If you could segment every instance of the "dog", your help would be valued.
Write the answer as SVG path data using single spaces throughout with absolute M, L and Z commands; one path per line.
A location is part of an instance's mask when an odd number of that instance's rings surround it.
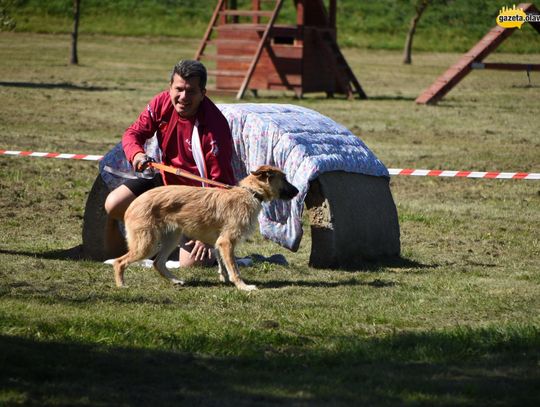
M 235 246 L 253 231 L 263 202 L 279 199 L 289 200 L 298 194 L 298 189 L 286 180 L 286 176 L 281 170 L 275 167 L 265 165 L 252 172 L 237 185 L 229 189 L 219 188 L 204 188 L 189 186 L 163 186 L 152 189 L 140 195 L 129 205 L 124 218 L 128 252 L 114 261 L 115 282 L 118 287 L 124 287 L 124 271 L 132 263 L 156 255 L 153 264 L 159 274 L 176 285 L 183 285 L 183 281 L 175 277 L 166 267 L 166 262 L 169 256 L 178 245 L 183 234 L 194 240 L 198 240 L 215 247 L 220 281 L 224 282 L 231 281 L 238 289 L 249 291 L 257 289 L 255 285 L 248 285 L 240 277 L 234 254 Z

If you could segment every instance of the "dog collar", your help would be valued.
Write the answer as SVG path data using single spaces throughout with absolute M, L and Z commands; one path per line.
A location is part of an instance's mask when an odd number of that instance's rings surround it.
M 264 200 L 264 196 L 258 192 L 248 187 L 242 186 L 243 189 L 245 189 L 251 193 L 255 198 L 261 202 L 265 201 Z

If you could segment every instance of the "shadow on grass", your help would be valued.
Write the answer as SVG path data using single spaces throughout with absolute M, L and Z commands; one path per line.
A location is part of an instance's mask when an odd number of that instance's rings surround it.
M 69 82 L 51 83 L 22 82 L 8 82 L 0 81 L 0 86 L 7 87 L 29 88 L 32 89 L 56 89 L 71 90 L 94 91 L 98 91 L 123 90 L 128 90 L 132 91 L 136 89 L 132 88 L 126 88 L 110 87 L 81 85 L 77 85 Z
M 317 281 L 295 280 L 281 280 L 259 281 L 255 278 L 250 278 L 248 283 L 256 285 L 258 289 L 275 289 L 296 287 L 307 288 L 334 288 L 348 286 L 369 286 L 377 288 L 381 288 L 394 286 L 396 283 L 391 281 L 387 281 L 378 279 L 368 282 L 355 279 L 349 279 L 338 281 Z M 207 288 L 218 287 L 228 287 L 233 288 L 234 286 L 230 283 L 225 284 L 218 281 L 196 280 L 187 280 L 182 288 L 197 287 Z
M 192 338 L 168 337 L 170 348 L 200 348 L 187 351 L 166 351 L 63 342 L 35 341 L 22 337 L 0 336 L 0 399 L 9 404 L 39 405 L 132 406 L 205 405 L 236 406 L 267 405 L 379 405 L 385 406 L 418 405 L 537 405 L 540 396 L 538 358 L 538 331 L 500 334 L 491 330 L 464 330 L 452 333 L 396 334 L 380 339 L 365 339 L 354 337 L 334 338 L 335 346 L 331 354 L 310 350 L 293 338 L 273 336 L 261 327 L 261 332 L 253 335 L 229 335 L 221 339 L 192 334 Z M 232 345 L 229 353 L 241 355 L 217 357 L 204 356 L 203 348 L 226 349 Z
M 343 267 L 335 268 L 331 266 L 327 268 L 332 269 L 341 270 L 355 272 L 355 271 L 374 272 L 384 271 L 387 269 L 415 269 L 415 271 L 437 268 L 440 264 L 425 264 L 400 256 L 390 256 L 386 257 L 382 257 L 378 259 L 366 260 L 359 260 L 357 265 L 353 267 Z
M 23 256 L 53 260 L 84 260 L 85 258 L 83 252 L 82 244 L 74 247 L 67 249 L 54 250 L 46 252 L 35 252 L 12 250 L 0 249 L 0 254 L 16 255 Z
M 353 277 L 346 279 L 342 279 L 338 281 L 290 280 L 281 280 L 259 281 L 255 278 L 250 278 L 250 283 L 254 284 L 260 289 L 276 289 L 293 287 L 310 288 L 334 288 L 348 286 L 369 286 L 375 288 L 385 288 L 392 287 L 396 285 L 395 281 L 387 280 L 376 278 L 371 281 L 363 281 Z M 370 262 L 366 262 L 360 267 L 353 269 L 339 269 L 348 272 L 357 272 L 361 273 L 366 272 L 372 273 L 383 272 L 393 269 L 409 269 L 416 273 L 422 272 L 424 270 L 438 267 L 438 265 L 427 265 L 408 259 L 401 257 L 392 257 Z M 41 253 L 0 249 L 0 254 L 19 255 L 35 258 L 54 260 L 86 260 L 83 254 L 82 246 L 80 245 L 69 249 L 61 250 L 57 250 Z M 212 281 L 201 279 L 187 280 L 184 288 L 188 289 L 190 287 L 206 288 L 225 287 L 224 284 L 216 280 Z M 40 288 L 36 292 L 42 292 L 44 288 Z M 99 298 L 91 298 L 96 301 Z M 76 302 L 82 302 L 79 298 Z
M 379 96 L 374 96 L 368 97 L 368 100 L 375 101 L 406 101 L 410 102 L 411 101 L 415 101 L 416 99 L 417 98 L 413 97 L 398 95 L 377 95 Z
M 370 261 L 363 261 L 359 266 L 352 268 L 335 268 L 336 270 L 355 271 L 366 271 L 371 272 L 382 271 L 386 268 L 409 269 L 430 269 L 439 267 L 439 264 L 425 264 L 399 256 L 393 256 Z M 54 260 L 92 260 L 85 257 L 82 244 L 68 249 L 62 249 L 45 252 L 34 252 L 4 249 L 0 249 L 0 254 L 15 255 Z M 256 263 L 265 263 L 258 260 Z M 331 266 L 327 269 L 334 269 Z
M 340 101 L 349 102 L 351 101 L 346 94 L 335 94 L 331 97 L 329 97 L 324 94 L 317 94 L 312 94 L 304 95 L 300 100 L 309 102 L 310 101 L 319 101 L 323 100 L 332 101 Z M 248 93 L 247 101 L 266 101 L 270 102 L 276 100 L 281 100 L 290 97 L 291 100 L 298 100 L 300 99 L 293 94 L 288 95 L 278 94 L 261 94 L 257 96 L 249 95 Z M 400 95 L 384 95 L 372 96 L 368 95 L 367 101 L 416 101 L 415 97 L 404 96 Z M 353 101 L 363 101 L 356 94 Z

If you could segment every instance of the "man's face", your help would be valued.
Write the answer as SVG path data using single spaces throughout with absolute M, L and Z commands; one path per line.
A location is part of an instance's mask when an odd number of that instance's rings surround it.
M 200 104 L 204 97 L 206 92 L 205 90 L 201 90 L 199 85 L 200 79 L 198 78 L 193 78 L 186 80 L 176 73 L 170 86 L 170 93 L 171 101 L 177 113 L 183 118 L 188 118 L 192 117 L 196 114 Z

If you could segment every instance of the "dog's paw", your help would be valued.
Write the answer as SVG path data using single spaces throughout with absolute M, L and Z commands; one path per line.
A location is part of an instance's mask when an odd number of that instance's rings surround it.
M 259 289 L 254 285 L 250 285 L 244 284 L 243 286 L 237 287 L 241 290 L 246 291 L 254 291 Z
M 172 279 L 173 286 L 177 287 L 181 287 L 185 284 L 184 281 L 176 279 Z

